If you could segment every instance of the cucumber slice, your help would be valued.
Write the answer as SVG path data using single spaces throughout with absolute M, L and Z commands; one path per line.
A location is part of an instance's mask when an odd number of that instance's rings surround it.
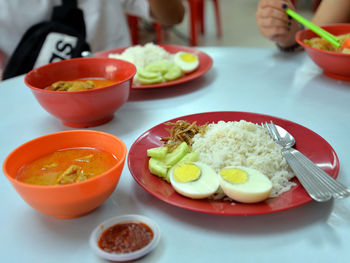
M 164 163 L 170 167 L 174 165 L 189 152 L 189 147 L 186 142 L 182 142 L 181 144 L 177 146 L 177 148 L 170 153 L 167 153 L 164 159 Z
M 148 79 L 152 79 L 159 78 L 160 74 L 155 72 L 151 72 L 141 68 L 137 70 L 138 76 L 142 78 Z
M 170 182 L 170 181 L 167 177 L 168 166 L 163 162 L 159 160 L 154 158 L 150 158 L 149 161 L 149 169 L 151 173 L 160 177 L 168 182 Z
M 163 82 L 163 77 L 161 76 L 156 77 L 158 78 L 149 79 L 141 77 L 138 73 L 135 77 L 136 80 L 142 84 L 154 84 Z
M 180 160 L 177 164 L 189 162 L 194 162 L 198 161 L 199 157 L 199 154 L 196 152 L 190 152 L 188 153 L 181 159 Z
M 171 66 L 167 73 L 163 76 L 166 81 L 171 81 L 177 79 L 182 76 L 182 71 L 180 67 L 174 64 L 174 65 Z
M 168 147 L 162 146 L 164 147 L 159 147 L 147 149 L 147 156 L 152 157 L 158 159 L 163 159 L 166 155 L 168 151 Z
M 166 73 L 171 68 L 172 64 L 166 61 L 157 61 L 149 64 L 144 67 L 145 70 L 150 72 L 161 73 L 162 75 Z

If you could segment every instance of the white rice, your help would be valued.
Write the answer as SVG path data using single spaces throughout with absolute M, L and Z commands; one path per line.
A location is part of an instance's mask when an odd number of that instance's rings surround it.
M 281 153 L 281 147 L 272 140 L 267 131 L 258 125 L 243 120 L 239 121 L 228 122 L 220 121 L 216 124 L 215 123 L 209 124 L 204 135 L 198 134 L 193 137 L 192 151 L 199 153 L 199 161 L 207 164 L 217 171 L 227 166 L 242 166 L 251 167 L 261 172 L 270 178 L 273 185 L 272 191 L 269 197 L 275 197 L 288 190 L 295 184 L 289 181 L 294 175 L 289 169 L 288 165 Z
M 149 64 L 153 62 L 160 61 L 167 61 L 171 63 L 173 62 L 173 55 L 165 50 L 165 49 L 159 46 L 152 43 L 148 43 L 143 46 L 139 45 L 127 48 L 122 54 L 109 54 L 109 57 L 119 59 L 125 60 L 134 64 L 137 69 L 142 68 Z

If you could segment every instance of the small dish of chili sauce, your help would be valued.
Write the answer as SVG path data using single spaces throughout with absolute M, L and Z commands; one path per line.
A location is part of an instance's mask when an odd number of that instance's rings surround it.
M 154 249 L 158 244 L 160 237 L 160 232 L 156 223 L 149 218 L 138 215 L 125 215 L 109 219 L 102 223 L 95 228 L 90 237 L 90 245 L 96 254 L 108 260 L 121 261 L 127 261 L 142 257 Z

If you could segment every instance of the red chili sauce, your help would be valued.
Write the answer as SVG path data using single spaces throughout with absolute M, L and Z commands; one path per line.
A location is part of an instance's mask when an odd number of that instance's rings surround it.
M 110 253 L 128 253 L 136 251 L 144 247 L 152 241 L 154 235 L 152 229 L 147 225 L 143 223 L 120 223 L 106 229 L 102 234 L 98 242 L 99 247 L 103 250 Z

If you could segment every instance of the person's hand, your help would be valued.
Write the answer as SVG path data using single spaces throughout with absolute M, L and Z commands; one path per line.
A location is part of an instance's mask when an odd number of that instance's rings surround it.
M 296 43 L 295 38 L 295 33 L 301 29 L 297 21 L 291 18 L 285 13 L 285 9 L 288 8 L 295 10 L 293 5 L 290 0 L 260 0 L 258 4 L 258 8 L 256 13 L 256 17 L 257 25 L 262 35 L 267 38 L 275 42 L 282 47 L 287 47 L 291 46 Z
M 168 1 L 160 0 L 148 0 L 152 17 L 159 22 L 164 25 L 173 25 L 181 23 L 184 17 L 185 13 L 185 9 L 182 0 L 166 0 Z

